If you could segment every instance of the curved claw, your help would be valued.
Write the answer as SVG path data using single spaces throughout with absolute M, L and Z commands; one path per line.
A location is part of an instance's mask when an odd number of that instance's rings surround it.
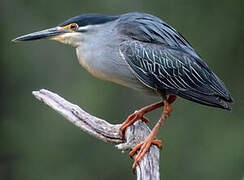
M 152 141 L 152 144 L 155 145 L 160 149 L 164 148 L 163 147 L 163 145 L 162 140 L 158 140 L 156 139 Z
M 134 156 L 137 151 L 141 149 L 142 145 L 146 142 L 144 141 L 141 142 L 134 147 L 129 153 L 129 156 L 132 157 Z M 161 140 L 155 139 L 152 141 L 151 140 L 151 144 L 155 145 L 160 149 L 162 149 L 163 145 Z
M 155 139 L 153 140 L 148 139 L 147 141 L 147 139 L 138 144 L 131 150 L 129 154 L 131 158 L 133 156 L 134 156 L 137 151 L 139 150 L 138 154 L 135 159 L 132 167 L 133 171 L 135 171 L 137 165 L 141 160 L 149 149 L 152 144 L 157 146 L 157 147 L 161 149 L 162 147 L 162 141 L 160 140 Z
M 129 116 L 128 117 L 121 126 L 120 129 L 120 133 L 123 139 L 124 139 L 125 133 L 126 128 L 134 123 L 135 121 L 140 120 L 145 121 L 143 122 L 147 123 L 150 121 L 145 117 L 144 116 L 145 114 L 154 110 L 158 108 L 163 106 L 164 104 L 164 102 L 162 101 L 155 103 L 142 108 L 140 110 L 136 111 L 132 114 Z
M 150 134 L 145 140 L 134 147 L 129 154 L 131 157 L 135 155 L 135 154 L 139 149 L 139 151 L 135 159 L 132 168 L 134 172 L 136 168 L 136 167 L 139 162 L 144 156 L 149 149 L 152 144 L 153 144 L 160 148 L 161 150 L 162 146 L 162 141 L 154 139 L 158 133 L 161 126 L 163 126 L 165 123 L 172 110 L 171 104 L 176 100 L 176 96 L 172 95 L 170 95 L 168 99 L 169 100 L 164 100 L 163 104 L 165 105 L 164 108 L 162 115 Z M 159 106 L 161 105 L 162 107 L 162 103 L 158 103 L 157 105 Z M 150 106 L 153 107 L 155 109 L 156 104 L 154 106 Z
M 125 132 L 126 128 L 130 126 L 135 122 L 138 120 L 141 120 L 145 122 L 146 123 L 147 123 L 150 121 L 145 117 L 144 116 L 145 113 L 140 111 L 135 111 L 134 113 L 128 116 L 128 117 L 121 126 L 120 129 L 120 134 L 122 137 L 122 139 L 125 139 Z
M 129 153 L 129 156 L 132 158 L 135 154 L 141 147 L 143 145 L 144 141 L 141 142 L 134 147 Z

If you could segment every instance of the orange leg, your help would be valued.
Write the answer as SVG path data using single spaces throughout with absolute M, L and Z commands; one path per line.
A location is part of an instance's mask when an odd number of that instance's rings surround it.
M 147 123 L 150 121 L 148 119 L 144 117 L 145 114 L 158 108 L 163 106 L 164 104 L 164 102 L 162 101 L 142 108 L 140 110 L 136 111 L 132 114 L 129 116 L 128 117 L 123 123 L 120 128 L 120 131 L 123 139 L 124 139 L 125 133 L 126 128 L 130 126 L 135 122 L 138 120 L 141 120 Z
M 139 149 L 139 151 L 135 158 L 132 168 L 134 171 L 136 168 L 136 166 L 139 162 L 144 156 L 149 149 L 152 144 L 153 144 L 159 147 L 160 149 L 162 146 L 162 145 L 161 141 L 155 139 L 157 134 L 158 134 L 160 127 L 164 125 L 166 121 L 172 110 L 172 108 L 170 104 L 174 102 L 176 100 L 176 96 L 169 96 L 169 98 L 168 99 L 164 101 L 164 107 L 162 115 L 159 120 L 154 127 L 152 131 L 149 135 L 145 140 L 134 147 L 129 154 L 131 156 L 133 156 Z
M 144 143 L 144 141 L 141 142 L 134 147 L 130 152 L 129 154 L 131 156 L 129 157 L 133 157 L 138 150 L 140 150 L 141 147 Z M 162 141 L 160 140 L 155 139 L 151 141 L 153 142 L 151 144 L 158 146 L 157 147 L 161 149 L 163 146 L 162 145 Z

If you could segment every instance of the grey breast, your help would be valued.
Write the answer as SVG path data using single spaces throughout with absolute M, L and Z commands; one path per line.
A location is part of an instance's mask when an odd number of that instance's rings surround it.
M 97 32 L 93 33 L 87 34 L 87 38 L 84 40 L 84 44 L 78 46 L 76 50 L 78 58 L 80 64 L 94 76 L 104 80 L 110 81 L 118 84 L 142 91 L 148 94 L 155 95 L 155 91 L 151 88 L 148 87 L 138 80 L 125 60 L 122 56 L 120 52 L 120 45 L 124 39 L 119 35 L 116 25 L 117 21 L 113 21 L 105 24 L 97 25 L 100 27 L 93 30 Z

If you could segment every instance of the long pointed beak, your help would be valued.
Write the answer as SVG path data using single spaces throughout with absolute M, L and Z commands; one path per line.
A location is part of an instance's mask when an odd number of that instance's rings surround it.
M 24 41 L 28 41 L 41 39 L 46 38 L 51 38 L 61 34 L 69 32 L 68 30 L 59 28 L 60 27 L 55 27 L 53 28 L 52 28 L 36 32 L 21 36 L 16 38 L 12 40 L 13 42 Z

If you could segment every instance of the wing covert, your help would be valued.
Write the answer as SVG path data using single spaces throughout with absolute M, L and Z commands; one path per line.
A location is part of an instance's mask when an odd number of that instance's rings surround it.
M 229 92 L 222 81 L 221 81 L 201 58 L 183 36 L 165 22 L 154 16 L 142 13 L 134 13 L 122 15 L 116 27 L 119 32 L 122 42 L 120 46 L 120 52 L 131 69 L 139 80 L 147 86 L 153 89 L 162 90 L 169 94 L 174 94 L 195 102 L 211 106 L 218 107 L 230 110 L 231 108 L 229 103 L 233 101 Z
M 180 49 L 154 44 L 145 43 L 138 41 L 130 41 L 122 43 L 120 49 L 121 53 L 128 64 L 139 80 L 148 86 L 154 89 L 159 89 L 164 90 L 169 93 L 178 94 L 179 91 L 187 91 L 192 90 L 201 93 L 205 94 L 209 94 L 213 93 L 211 89 L 205 87 L 208 82 L 208 77 L 209 75 L 208 70 L 204 69 L 192 56 Z

